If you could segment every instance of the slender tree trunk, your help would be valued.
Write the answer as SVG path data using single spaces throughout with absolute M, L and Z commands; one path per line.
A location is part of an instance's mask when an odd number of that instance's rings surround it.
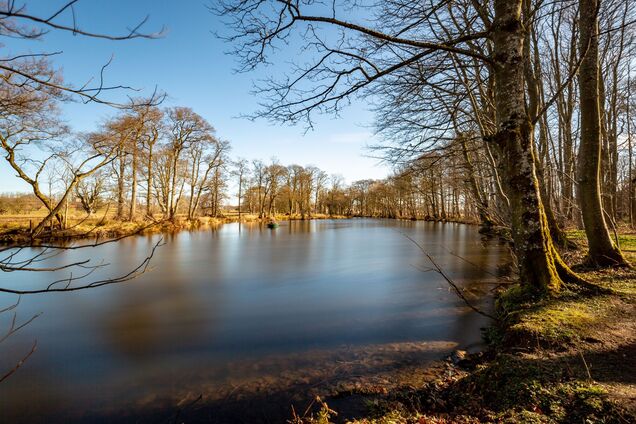
M 218 168 L 215 172 L 214 179 L 214 203 L 213 216 L 216 217 L 218 216 L 218 212 L 219 192 L 220 186 L 219 181 L 219 177 Z
M 64 229 L 64 230 L 68 228 L 68 221 L 69 205 L 69 201 L 68 196 L 65 201 L 65 203 L 63 219 L 62 229 Z
M 491 230 L 494 223 L 489 213 L 487 199 L 485 199 L 480 190 L 477 182 L 475 170 L 467 150 L 465 137 L 460 136 L 460 142 L 466 170 L 468 175 L 468 179 L 469 187 L 475 200 L 475 202 L 478 212 L 480 223 L 480 232 L 488 232 Z
M 440 172 L 439 187 L 440 202 L 441 208 L 441 217 L 440 217 L 442 221 L 446 221 L 447 217 L 445 199 L 446 201 L 446 197 L 444 189 L 444 184 L 441 173 Z
M 601 166 L 601 139 L 599 95 L 598 34 L 598 22 L 597 13 L 599 4 L 597 0 L 579 0 L 580 51 L 586 52 L 581 64 L 579 72 L 580 106 L 581 136 L 579 152 L 578 193 L 581 210 L 589 247 L 588 259 L 589 263 L 598 266 L 626 265 L 627 261 L 611 238 L 606 224 L 599 185 Z
M 548 191 L 550 179 L 545 177 L 545 165 L 548 159 L 546 154 L 549 150 L 548 141 L 548 130 L 546 120 L 542 117 L 539 121 L 539 137 L 538 144 L 541 158 L 535 158 L 535 164 L 536 174 L 539 182 L 540 196 L 543 206 L 548 227 L 552 240 L 558 246 L 569 248 L 573 248 L 577 246 L 568 240 L 567 235 L 560 227 L 557 221 L 551 206 L 550 196 Z M 542 105 L 541 93 L 544 91 L 542 82 L 537 75 L 541 75 L 541 64 L 536 39 L 535 43 L 531 43 L 532 39 L 531 37 L 535 37 L 534 28 L 531 23 L 527 23 L 530 27 L 524 42 L 524 71 L 527 87 L 527 108 L 529 116 L 537 116 Z M 529 0 L 524 0 L 524 14 L 529 16 L 531 12 L 531 4 Z
M 169 219 L 173 220 L 175 217 L 177 207 L 175 198 L 176 190 L 176 183 L 178 168 L 178 151 L 173 152 L 174 157 L 172 163 L 172 170 L 170 191 L 169 204 Z
M 241 207 L 242 187 L 243 179 L 242 174 L 239 177 L 239 181 L 238 200 L 238 217 L 239 223 L 241 220 Z
M 573 152 L 574 148 L 573 137 L 571 127 L 572 123 L 571 117 L 564 122 L 563 141 L 563 159 L 564 165 L 563 174 L 563 201 L 565 208 L 565 215 L 568 220 L 573 220 L 574 192 L 574 186 L 573 182 L 575 178 L 574 167 L 574 157 Z
M 129 221 L 135 220 L 137 200 L 136 202 L 137 192 L 137 172 L 138 152 L 135 140 L 133 140 L 132 154 L 131 173 L 131 202 L 129 212 Z
M 631 66 L 628 65 L 627 96 L 626 108 L 627 124 L 628 159 L 628 191 L 629 189 L 628 198 L 629 220 L 632 229 L 634 226 L 636 209 L 635 208 L 634 184 L 633 167 L 632 135 L 631 126 L 630 103 L 632 99 L 631 96 Z
M 124 216 L 125 192 L 124 194 L 125 186 L 125 155 L 122 148 L 119 154 L 119 173 L 118 177 L 117 200 L 117 219 L 122 220 Z
M 261 189 L 261 183 L 259 179 L 258 194 L 258 200 L 259 216 L 258 214 L 259 219 L 263 219 L 264 199 L 262 198 Z
M 195 192 L 197 187 L 200 165 L 201 156 L 196 153 L 192 155 L 192 160 L 190 176 L 190 196 L 188 204 L 188 211 L 187 215 L 189 220 L 193 220 L 195 213 L 194 209 L 195 199 Z
M 153 145 L 150 143 L 149 148 L 147 166 L 147 183 L 146 181 L 147 186 L 146 201 L 146 214 L 149 218 L 153 216 L 152 211 L 152 188 L 153 180 L 152 182 L 153 168 Z

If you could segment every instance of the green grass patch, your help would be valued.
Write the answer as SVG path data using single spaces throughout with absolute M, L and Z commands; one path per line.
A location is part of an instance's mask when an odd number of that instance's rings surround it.
M 631 252 L 636 253 L 636 234 L 632 233 L 627 233 L 623 232 L 618 234 L 618 238 L 619 244 L 621 248 L 624 252 Z M 577 243 L 582 243 L 583 245 L 587 245 L 587 240 L 586 235 L 584 230 L 569 230 L 566 231 L 568 238 Z M 609 233 L 614 241 L 615 237 L 613 233 Z
M 573 343 L 585 337 L 590 330 L 604 318 L 605 312 L 602 298 L 595 299 L 584 299 L 564 301 L 560 300 L 548 301 L 524 311 L 516 314 L 507 330 L 507 340 L 525 340 L 527 345 L 536 342 L 542 345 L 547 344 L 552 346 L 556 345 Z

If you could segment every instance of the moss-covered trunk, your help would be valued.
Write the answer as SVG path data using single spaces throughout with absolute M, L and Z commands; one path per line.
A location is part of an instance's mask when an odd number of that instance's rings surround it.
M 601 167 L 601 135 L 599 95 L 598 34 L 598 0 L 579 0 L 580 51 L 585 52 L 579 71 L 581 137 L 578 158 L 579 165 L 578 180 L 578 195 L 586 234 L 589 246 L 588 260 L 591 264 L 599 266 L 625 265 L 627 262 L 609 234 L 604 215 L 599 184 Z
M 499 148 L 503 173 L 504 187 L 510 202 L 510 209 L 514 250 L 517 257 L 521 282 L 537 291 L 551 293 L 559 291 L 564 280 L 579 279 L 561 260 L 552 242 L 536 176 L 533 134 L 533 126 L 527 114 L 525 104 L 525 91 L 523 46 L 525 33 L 521 18 L 522 0 L 495 0 L 495 21 L 493 25 L 495 94 L 498 128 L 494 140 Z

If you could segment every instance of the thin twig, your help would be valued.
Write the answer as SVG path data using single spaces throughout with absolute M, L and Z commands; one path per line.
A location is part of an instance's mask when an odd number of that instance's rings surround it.
M 1 377 L 0 378 L 0 383 L 1 383 L 8 378 L 18 370 L 28 359 L 37 349 L 37 340 L 35 340 L 33 345 L 31 349 L 14 367 Z
M 431 269 L 436 272 L 443 277 L 446 282 L 450 285 L 461 300 L 471 309 L 477 313 L 488 318 L 498 321 L 496 317 L 481 310 L 472 304 L 465 296 L 462 291 L 444 271 L 437 263 L 431 255 L 416 241 L 412 237 L 402 232 L 400 233 L 418 247 L 427 258 L 434 268 L 435 269 Z
M 579 351 L 579 354 L 584 365 L 588 378 L 589 381 L 593 381 L 590 371 L 590 370 L 584 357 L 582 353 L 582 352 Z

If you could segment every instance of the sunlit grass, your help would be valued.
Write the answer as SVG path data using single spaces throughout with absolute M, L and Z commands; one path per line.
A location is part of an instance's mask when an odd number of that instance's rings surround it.
M 628 254 L 632 259 L 636 259 L 636 233 L 626 228 L 621 228 L 617 235 L 618 237 L 619 244 L 624 253 Z M 581 229 L 569 230 L 567 232 L 568 237 L 574 241 L 580 244 L 584 247 L 587 246 L 587 241 L 585 231 Z M 615 234 L 610 233 L 612 239 L 615 239 Z

